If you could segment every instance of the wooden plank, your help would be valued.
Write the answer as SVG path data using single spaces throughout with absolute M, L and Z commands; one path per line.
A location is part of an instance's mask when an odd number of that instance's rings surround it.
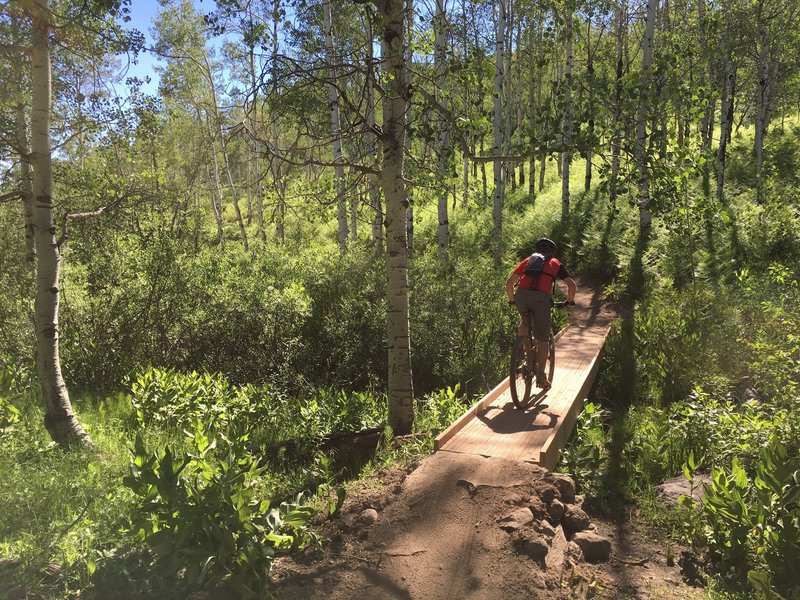
M 553 388 L 544 394 L 539 404 L 524 411 L 512 409 L 508 379 L 504 380 L 435 439 L 435 450 L 538 462 L 551 469 L 555 467 L 560 450 L 568 439 L 582 406 L 582 401 L 590 389 L 600 364 L 600 356 L 610 326 L 582 328 L 573 326 L 558 333 L 556 370 Z
M 434 451 L 438 451 L 441 447 L 457 433 L 463 429 L 467 424 L 495 399 L 502 394 L 503 390 L 508 387 L 508 378 L 506 378 L 485 396 L 477 402 L 464 414 L 436 437 L 434 441 Z
M 449 440 L 466 426 L 472 419 L 480 414 L 489 405 L 503 395 L 504 391 L 508 390 L 509 382 L 509 378 L 506 378 L 486 395 L 472 406 L 468 411 L 437 436 L 434 441 L 434 451 L 440 450 Z M 571 324 L 568 324 L 555 335 L 555 341 L 558 341 L 565 333 L 570 328 Z
M 556 467 L 561 449 L 566 445 L 579 415 L 583 408 L 583 402 L 590 390 L 600 366 L 603 349 L 602 344 L 589 369 L 584 382 L 573 401 L 552 433 L 542 446 L 539 464 L 551 471 Z M 601 337 L 604 341 L 611 327 L 607 327 Z

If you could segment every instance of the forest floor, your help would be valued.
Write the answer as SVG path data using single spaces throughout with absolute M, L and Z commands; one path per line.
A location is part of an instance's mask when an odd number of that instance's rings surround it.
M 703 598 L 702 590 L 687 583 L 678 564 L 681 548 L 648 535 L 647 527 L 638 525 L 627 510 L 615 511 L 624 516 L 615 520 L 594 513 L 577 497 L 571 480 L 530 463 L 452 453 L 436 453 L 413 467 L 386 469 L 351 490 L 339 515 L 321 525 L 319 531 L 325 540 L 323 549 L 277 560 L 271 574 L 279 599 L 335 600 L 355 598 L 440 600 L 459 599 L 558 599 L 575 598 L 642 599 Z M 585 308 L 574 312 L 571 319 L 578 322 L 610 307 L 599 301 L 598 288 L 582 282 L 577 302 Z

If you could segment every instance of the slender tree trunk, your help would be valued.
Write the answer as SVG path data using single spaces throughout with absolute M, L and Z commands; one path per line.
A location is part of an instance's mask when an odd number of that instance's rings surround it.
M 389 79 L 387 92 L 383 99 L 383 156 L 381 178 L 386 204 L 387 268 L 387 318 L 389 423 L 395 435 L 404 435 L 412 432 L 414 419 L 409 313 L 408 252 L 406 217 L 409 202 L 403 173 L 406 130 L 406 115 L 409 107 L 408 82 L 406 59 L 405 9 L 403 0 L 380 0 L 377 4 L 382 17 L 382 54 L 385 71 Z
M 373 166 L 377 164 L 375 123 L 375 83 L 376 79 L 374 49 L 373 45 L 374 35 L 371 22 L 368 15 L 365 15 L 365 21 L 368 31 L 367 56 L 366 99 L 366 104 L 368 132 L 366 138 L 369 165 Z M 369 200 L 373 215 L 372 222 L 372 236 L 374 245 L 378 249 L 383 248 L 383 212 L 379 192 L 379 178 L 373 175 L 369 175 L 367 180 Z
M 562 153 L 562 193 L 561 197 L 562 219 L 566 220 L 569 216 L 570 208 L 570 172 L 572 153 L 572 125 L 571 102 L 573 43 L 573 30 L 572 26 L 573 20 L 572 8 L 568 5 L 565 16 L 565 33 L 566 37 L 564 71 L 564 109 L 562 125 L 563 144 Z
M 765 138 L 770 122 L 777 70 L 773 56 L 780 56 L 780 30 L 772 33 L 773 21 L 786 22 L 785 15 L 780 9 L 783 5 L 779 2 L 775 3 L 776 12 L 769 12 L 766 0 L 758 0 L 759 52 L 757 67 L 756 113 L 755 124 L 754 154 L 755 162 L 757 199 L 760 204 L 764 202 L 763 167 L 764 158 L 763 151 Z
M 35 0 L 32 5 L 31 75 L 32 101 L 31 147 L 33 162 L 33 181 L 34 203 L 32 221 L 37 261 L 35 312 L 36 344 L 36 362 L 45 408 L 44 423 L 52 439 L 63 447 L 92 447 L 91 439 L 78 421 L 73 411 L 61 370 L 59 352 L 59 278 L 61 262 L 60 248 L 55 236 L 52 189 L 53 183 L 50 131 L 51 83 L 51 64 L 48 35 L 50 30 L 49 0 Z
M 414 34 L 415 13 L 414 8 L 414 0 L 405 0 L 404 14 L 406 33 L 406 40 L 404 48 L 406 85 L 408 90 L 412 90 L 412 71 L 410 67 L 413 61 L 413 53 L 411 47 L 411 40 L 413 40 Z M 415 225 L 414 204 L 412 199 L 409 195 L 406 213 L 407 245 L 409 261 L 413 257 L 414 251 L 414 231 Z M 404 150 L 406 154 L 410 155 L 412 141 L 410 136 L 406 134 L 404 145 Z M 412 109 L 409 102 L 409 110 Z
M 335 188 L 337 211 L 339 249 L 341 254 L 346 254 L 348 231 L 347 208 L 344 195 L 345 179 L 343 161 L 339 107 L 339 94 L 336 84 L 336 72 L 335 68 L 336 60 L 333 32 L 332 7 L 332 0 L 325 0 L 323 6 L 324 32 L 330 82 L 328 86 L 328 98 L 331 117 L 331 126 L 333 141 L 333 158 L 335 167 Z
M 514 4 L 513 0 L 505 0 L 506 6 L 505 32 L 503 48 L 503 82 L 502 86 L 503 94 L 504 117 L 503 136 L 501 153 L 506 157 L 509 153 L 510 143 L 513 137 L 514 128 L 513 119 L 513 111 L 511 59 L 512 38 L 513 34 Z M 503 171 L 504 187 L 509 184 L 512 190 L 516 190 L 515 169 L 515 163 L 506 160 L 503 164 Z
M 224 138 L 224 134 L 220 128 L 220 142 L 225 171 L 232 197 L 232 201 L 245 252 L 249 252 L 249 245 L 247 232 L 239 203 L 238 191 L 232 174 L 228 158 L 227 145 Z
M 538 186 L 540 193 L 543 189 L 545 184 L 546 168 L 546 162 L 547 154 L 544 145 L 542 145 L 539 154 L 540 154 L 539 161 L 539 182 Z
M 274 185 L 274 190 L 276 195 L 275 222 L 276 239 L 282 244 L 285 240 L 286 214 L 287 210 L 286 197 L 286 175 L 283 161 L 276 156 L 270 158 L 270 171 Z M 277 86 L 278 76 L 277 69 L 280 44 L 279 27 L 281 20 L 281 0 L 274 0 L 272 8 L 272 38 L 271 61 L 271 76 L 276 94 L 278 91 Z M 277 149 L 280 147 L 280 122 L 277 116 L 272 116 L 270 129 L 273 147 Z
M 723 71 L 723 89 L 721 101 L 720 128 L 720 138 L 717 155 L 717 182 L 716 197 L 719 202 L 725 204 L 724 188 L 727 153 L 727 145 L 730 140 L 730 134 L 732 122 L 734 100 L 735 84 L 735 68 L 729 55 L 725 60 Z
M 645 35 L 643 41 L 641 70 L 642 76 L 638 111 L 637 116 L 634 153 L 638 172 L 638 193 L 639 221 L 640 231 L 649 230 L 651 223 L 651 217 L 649 209 L 650 193 L 649 182 L 648 161 L 646 149 L 647 133 L 647 122 L 652 100 L 652 82 L 651 71 L 653 59 L 653 43 L 656 17 L 658 10 L 658 0 L 648 0 Z
M 19 182 L 24 214 L 24 226 L 26 246 L 26 258 L 30 265 L 35 268 L 36 262 L 36 250 L 33 221 L 34 215 L 33 175 L 30 164 L 31 158 L 31 152 L 28 140 L 28 132 L 25 107 L 24 103 L 19 103 L 16 108 L 17 147 L 19 154 Z
M 485 205 L 488 200 L 488 181 L 486 165 L 486 161 L 480 161 L 481 180 L 482 186 L 482 191 L 483 205 Z M 482 135 L 479 144 L 480 150 L 480 154 L 484 156 L 485 150 L 483 137 Z
M 254 137 L 250 157 L 252 162 L 253 180 L 251 184 L 250 195 L 255 198 L 255 210 L 257 226 L 257 234 L 262 244 L 266 245 L 267 241 L 266 231 L 264 225 L 264 211 L 261 156 L 260 147 L 261 142 L 258 141 L 258 85 L 256 70 L 254 46 L 249 45 L 249 59 L 251 94 L 251 104 L 250 119 L 252 132 Z
M 588 142 L 585 155 L 586 160 L 584 182 L 584 191 L 588 192 L 591 188 L 593 173 L 593 164 L 592 166 L 595 125 L 594 112 L 595 114 L 594 97 L 595 76 L 593 59 L 594 53 L 591 45 L 592 23 L 590 18 L 587 25 L 586 45 L 587 49 L 587 75 L 588 99 L 588 121 L 587 125 L 588 131 Z
M 707 89 L 711 60 L 708 60 L 709 65 L 708 67 L 701 61 L 699 77 L 699 86 L 704 92 L 709 100 L 709 105 L 700 121 L 700 130 L 701 142 L 704 156 L 710 159 L 711 154 L 711 138 L 710 131 L 713 121 L 713 107 L 710 100 L 713 96 Z M 697 4 L 698 10 L 698 24 L 700 47 L 704 49 L 707 47 L 706 0 L 698 0 Z M 710 172 L 709 168 L 710 160 L 708 160 L 701 166 L 702 176 L 702 188 L 707 199 L 711 196 L 710 187 Z
M 615 78 L 614 97 L 612 113 L 611 136 L 611 170 L 609 180 L 609 193 L 611 206 L 615 208 L 618 195 L 619 174 L 622 142 L 622 105 L 624 62 L 624 32 L 626 17 L 624 3 L 619 3 L 617 8 L 616 23 L 616 57 Z
M 206 167 L 206 183 L 209 191 L 212 211 L 213 212 L 217 228 L 217 242 L 220 244 L 224 244 L 224 234 L 222 212 L 222 206 L 221 199 L 219 199 L 219 188 L 213 183 L 209 164 L 207 162 Z
M 501 157 L 503 153 L 504 129 L 505 121 L 503 115 L 503 84 L 505 80 L 504 73 L 504 54 L 507 0 L 498 0 L 496 7 L 497 13 L 495 47 L 495 67 L 494 114 L 494 141 L 492 151 L 494 157 L 493 224 L 494 250 L 494 261 L 497 266 L 501 265 L 503 254 L 502 228 L 504 196 L 503 163 Z
M 438 237 L 439 257 L 441 261 L 446 261 L 449 242 L 448 187 L 446 183 L 449 179 L 450 152 L 449 147 L 448 124 L 441 115 L 438 119 L 439 136 L 437 141 L 438 171 L 442 189 L 439 195 L 438 204 Z M 445 12 L 445 0 L 436 0 L 436 14 L 434 19 L 435 45 L 434 63 L 437 83 L 437 94 L 440 104 L 446 109 L 448 105 L 448 94 L 446 88 L 446 70 L 447 16 Z
M 217 201 L 215 208 L 217 215 L 218 230 L 220 241 L 224 241 L 223 232 L 224 197 L 222 184 L 220 174 L 219 159 L 218 159 L 214 133 L 210 121 L 211 118 L 207 113 L 205 118 L 209 144 L 209 150 L 212 156 L 213 176 L 213 182 L 215 194 Z

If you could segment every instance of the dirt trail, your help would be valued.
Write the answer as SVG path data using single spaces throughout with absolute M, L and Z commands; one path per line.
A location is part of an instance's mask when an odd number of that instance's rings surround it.
M 410 473 L 397 469 L 384 471 L 361 490 L 352 492 L 339 517 L 323 525 L 322 532 L 327 539 L 323 554 L 277 560 L 272 574 L 281 599 L 340 600 L 353 598 L 435 600 L 470 598 L 474 600 L 548 598 L 702 598 L 701 592 L 682 583 L 678 566 L 671 566 L 673 553 L 667 545 L 645 540 L 629 528 L 589 518 L 581 508 L 582 499 L 575 496 L 571 481 L 531 463 L 442 452 L 427 457 Z M 594 290 L 583 287 L 576 299 L 580 307 L 570 312 L 576 327 L 607 321 L 614 315 Z M 586 562 L 584 551 L 589 557 L 599 549 L 597 563 Z M 586 547 L 585 540 L 595 540 L 598 546 Z

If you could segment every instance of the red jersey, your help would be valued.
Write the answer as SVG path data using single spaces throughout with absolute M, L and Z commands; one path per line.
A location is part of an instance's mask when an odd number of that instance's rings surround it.
M 553 285 L 556 278 L 564 279 L 570 276 L 566 269 L 560 261 L 554 257 L 546 261 L 540 274 L 536 276 L 530 276 L 525 274 L 525 269 L 528 261 L 527 257 L 518 264 L 513 273 L 521 277 L 518 283 L 518 289 L 539 291 L 548 295 L 552 294 Z

